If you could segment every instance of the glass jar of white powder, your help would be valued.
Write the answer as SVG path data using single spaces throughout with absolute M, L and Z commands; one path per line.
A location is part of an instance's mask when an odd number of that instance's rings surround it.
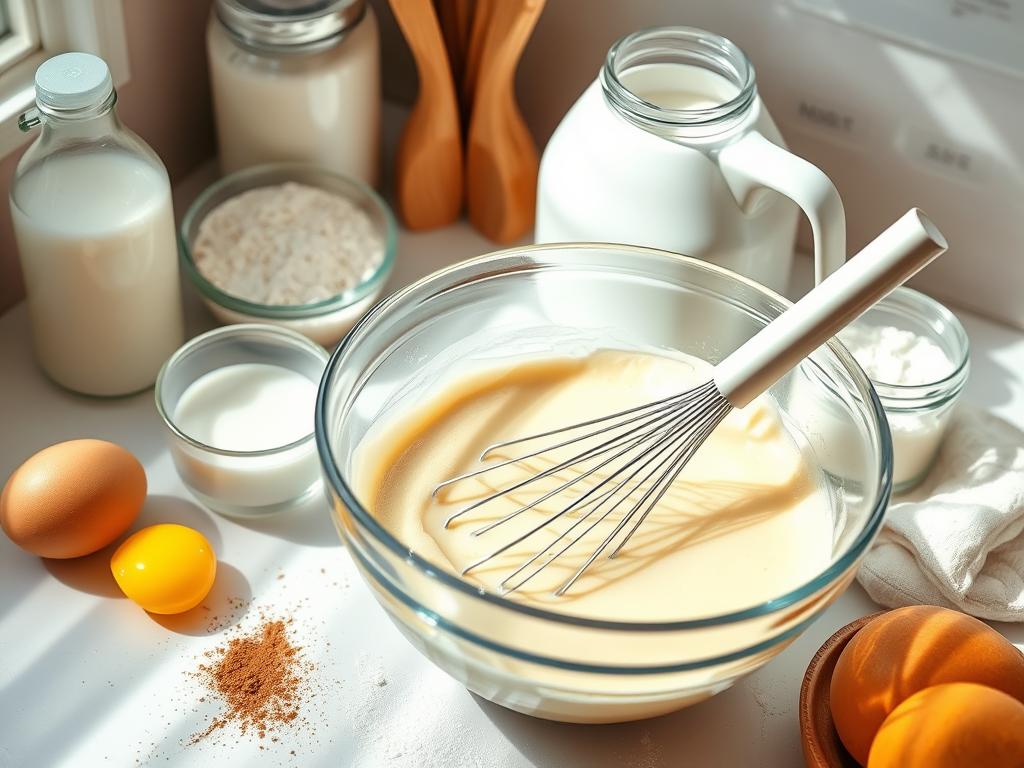
M 923 480 L 934 462 L 954 408 L 969 375 L 969 342 L 963 326 L 946 307 L 922 293 L 906 288 L 899 288 L 838 335 L 872 381 L 887 416 L 892 434 L 894 458 L 894 492 L 898 494 L 910 490 Z
M 969 342 L 963 326 L 945 306 L 923 294 L 907 288 L 898 288 L 837 335 L 871 380 L 890 425 L 893 454 L 893 491 L 898 494 L 911 490 L 923 480 L 934 463 L 954 409 L 969 375 Z M 824 399 L 813 356 L 792 375 L 790 386 L 800 389 L 794 397 L 800 404 L 794 413 L 804 434 L 816 448 L 826 471 L 838 476 L 851 476 L 853 459 L 847 449 L 849 436 Z
M 207 48 L 222 171 L 227 173 L 263 163 L 292 161 L 312 163 L 335 172 L 353 176 L 375 187 L 379 174 L 380 92 L 379 32 L 375 15 L 365 0 L 215 0 L 208 27 Z

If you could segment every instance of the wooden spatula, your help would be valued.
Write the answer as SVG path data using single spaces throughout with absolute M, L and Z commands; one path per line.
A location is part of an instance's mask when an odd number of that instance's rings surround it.
M 438 15 L 443 37 L 448 53 L 451 70 L 457 92 L 461 83 L 471 34 L 473 12 L 475 8 L 475 0 L 434 0 L 434 6 Z
M 389 0 L 395 17 L 411 49 L 419 77 L 419 94 L 406 124 L 398 147 L 396 190 L 399 211 L 407 227 L 414 230 L 431 229 L 449 224 L 458 218 L 462 207 L 463 185 L 463 158 L 458 106 L 449 62 L 437 16 L 430 0 Z
M 514 78 L 519 59 L 544 5 L 544 0 L 481 0 L 476 11 L 476 22 L 483 14 L 486 19 L 486 30 L 475 87 L 467 143 L 467 199 L 470 222 L 485 236 L 497 242 L 506 243 L 522 237 L 533 225 L 535 209 L 537 172 L 539 163 L 537 149 L 520 113 L 515 97 Z M 476 33 L 475 28 L 466 70 L 468 77 Z
M 467 131 L 474 96 L 478 79 L 479 70 L 488 29 L 489 22 L 494 5 L 501 0 L 476 0 L 465 48 L 466 51 L 459 94 Z

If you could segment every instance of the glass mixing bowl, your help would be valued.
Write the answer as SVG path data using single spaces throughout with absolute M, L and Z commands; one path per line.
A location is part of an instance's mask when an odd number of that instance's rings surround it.
M 811 580 L 789 592 L 739 611 L 666 622 L 634 622 L 584 619 L 530 607 L 485 590 L 423 559 L 384 529 L 362 505 L 354 492 L 355 452 L 374 424 L 416 406 L 431 383 L 424 370 L 472 365 L 474 355 L 494 359 L 496 338 L 519 339 L 518 348 L 550 353 L 552 338 L 587 334 L 618 348 L 668 348 L 717 362 L 788 307 L 789 302 L 760 285 L 706 262 L 648 249 L 592 244 L 523 247 L 477 258 L 436 273 L 384 300 L 354 328 L 332 357 L 321 384 L 316 413 L 316 438 L 339 532 L 370 588 L 403 633 L 424 655 L 476 693 L 496 703 L 535 716 L 571 722 L 612 722 L 656 716 L 692 704 L 723 690 L 782 651 L 847 587 L 881 523 L 891 490 L 892 448 L 884 414 L 869 381 L 843 346 L 831 341 L 801 365 L 814 368 L 815 397 L 846 422 L 848 441 L 840 448 L 814 438 L 813 410 L 793 407 L 792 376 L 784 377 L 770 392 L 787 427 L 802 440 L 811 461 L 821 468 L 834 534 L 829 566 Z M 666 601 L 676 589 L 701 589 L 701 584 L 665 585 Z M 839 449 L 842 462 L 827 453 Z

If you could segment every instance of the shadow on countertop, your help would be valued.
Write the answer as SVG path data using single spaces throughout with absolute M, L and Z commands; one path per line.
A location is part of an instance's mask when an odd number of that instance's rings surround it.
M 653 719 L 614 724 L 593 725 L 564 723 L 540 719 L 509 710 L 473 694 L 472 699 L 529 763 L 537 768 L 620 768 L 624 766 L 643 766 L 647 768 L 670 768 L 690 764 L 688 755 L 721 754 L 721 762 L 713 765 L 722 767 L 745 764 L 746 745 L 735 743 L 736 755 L 728 745 L 734 740 L 749 741 L 750 734 L 760 734 L 760 723 L 740 723 L 730 716 L 730 696 L 742 695 L 735 688 L 690 707 Z M 711 764 L 702 763 L 702 768 L 713 768 Z
M 208 540 L 214 551 L 219 553 L 222 548 L 222 540 L 218 524 L 211 514 L 190 500 L 175 496 L 151 494 L 147 498 L 138 518 L 130 530 L 131 533 L 149 526 L 164 523 L 174 523 L 190 527 L 198 531 Z
M 255 531 L 305 546 L 320 547 L 341 547 L 341 541 L 331 517 L 330 504 L 324 491 L 317 491 L 291 509 L 277 514 L 261 518 L 230 518 L 233 522 Z
M 192 609 L 179 614 L 164 615 L 149 613 L 151 619 L 166 629 L 179 634 L 195 636 L 208 636 L 217 634 L 236 625 L 247 613 L 252 600 L 251 586 L 245 576 L 236 567 L 218 560 L 216 578 L 209 594 L 199 605 Z
M 125 598 L 113 577 L 109 561 L 122 539 L 116 542 L 88 556 L 69 559 L 42 559 L 43 565 L 52 576 L 64 584 L 82 592 L 108 598 Z
M 206 512 L 192 502 L 176 497 L 155 494 L 147 497 L 138 517 L 126 534 L 119 537 L 115 542 L 92 554 L 83 557 L 66 559 L 41 559 L 45 569 L 54 577 L 66 585 L 82 592 L 110 598 L 124 598 L 111 573 L 110 560 L 119 545 L 133 533 L 143 528 L 160 523 L 175 523 L 193 528 L 204 535 L 216 552 L 220 550 L 222 541 L 217 525 Z

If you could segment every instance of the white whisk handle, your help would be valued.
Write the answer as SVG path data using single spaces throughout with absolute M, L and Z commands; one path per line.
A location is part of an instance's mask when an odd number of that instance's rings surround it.
M 735 407 L 743 407 L 767 389 L 818 347 L 859 316 L 872 305 L 908 279 L 947 249 L 946 239 L 920 209 L 913 208 L 785 312 L 769 324 L 715 367 L 714 380 L 721 394 Z

